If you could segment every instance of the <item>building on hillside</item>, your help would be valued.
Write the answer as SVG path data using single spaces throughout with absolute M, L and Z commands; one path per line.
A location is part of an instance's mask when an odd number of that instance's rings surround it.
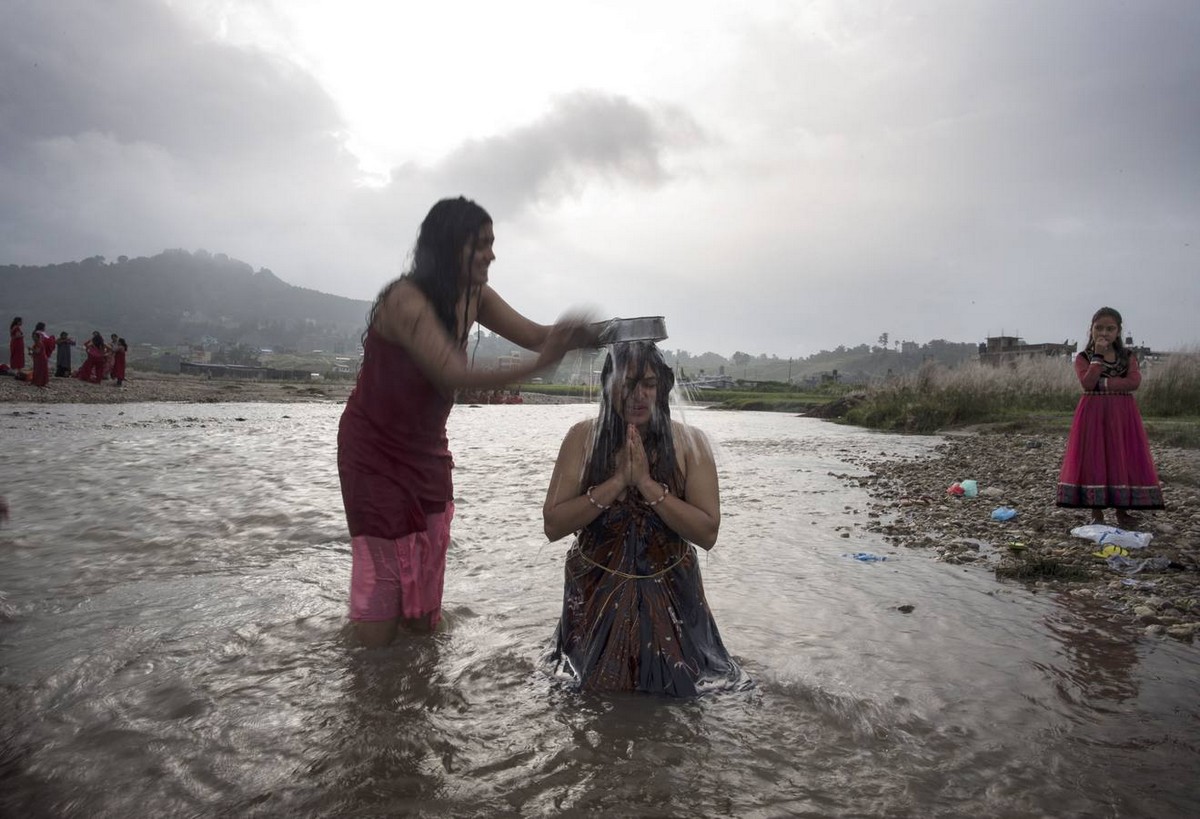
M 727 375 L 704 375 L 702 374 L 689 381 L 679 384 L 682 388 L 690 390 L 704 390 L 733 389 L 735 385 L 734 379 Z
M 1022 338 L 1010 336 L 987 337 L 986 342 L 979 344 L 979 360 L 984 363 L 995 365 L 1011 363 L 1024 359 L 1070 357 L 1076 352 L 1077 342 L 1027 344 Z

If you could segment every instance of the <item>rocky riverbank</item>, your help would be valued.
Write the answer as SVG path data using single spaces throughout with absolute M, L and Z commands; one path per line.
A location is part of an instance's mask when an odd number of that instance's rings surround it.
M 1129 551 L 1127 560 L 1107 560 L 1094 554 L 1101 548 L 1091 541 L 1071 535 L 1071 529 L 1090 523 L 1090 510 L 1061 509 L 1054 505 L 1056 483 L 1066 438 L 1060 434 L 981 432 L 946 436 L 932 457 L 909 460 L 869 461 L 861 464 L 872 471 L 869 477 L 841 476 L 866 488 L 874 499 L 863 526 L 896 546 L 930 549 L 945 562 L 985 564 L 1004 582 L 1021 582 L 1096 601 L 1115 623 L 1134 624 L 1148 633 L 1192 640 L 1200 629 L 1200 451 L 1152 446 L 1168 509 L 1139 513 L 1138 530 L 1153 534 L 1149 547 Z M 957 497 L 946 492 L 951 483 L 969 478 L 977 481 L 981 493 L 975 498 Z M 1017 510 L 1016 517 L 1003 523 L 992 519 L 991 512 L 1002 505 Z M 1115 525 L 1114 512 L 1108 509 L 1106 522 Z
M 345 402 L 354 386 L 354 381 L 333 381 L 329 380 L 296 382 L 253 380 L 215 379 L 195 376 L 134 371 L 120 388 L 112 381 L 94 384 L 71 378 L 51 378 L 49 386 L 41 389 L 10 377 L 0 377 L 0 403 L 89 403 L 170 402 L 199 403 L 250 402 L 288 403 L 303 402 Z M 522 394 L 523 404 L 558 404 L 595 402 L 595 398 L 549 395 L 527 392 Z
M 51 378 L 47 388 L 39 388 L 11 377 L 0 377 L 0 403 L 26 402 L 33 403 L 81 403 L 174 402 L 201 403 L 236 402 L 280 402 L 345 401 L 353 386 L 353 381 L 328 381 L 294 382 L 214 379 L 195 376 L 136 371 L 131 373 L 121 387 L 111 381 L 95 384 L 72 378 Z

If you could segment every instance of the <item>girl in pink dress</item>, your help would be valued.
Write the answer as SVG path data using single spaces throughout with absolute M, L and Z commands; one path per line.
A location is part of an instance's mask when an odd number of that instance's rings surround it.
M 1057 506 L 1092 509 L 1092 523 L 1104 523 L 1104 508 L 1115 508 L 1119 527 L 1132 529 L 1138 521 L 1129 514 L 1129 509 L 1163 509 L 1164 501 L 1141 417 L 1133 394 L 1140 385 L 1141 377 L 1137 359 L 1121 342 L 1122 317 L 1114 308 L 1102 307 L 1092 318 L 1087 346 L 1076 358 L 1074 364 L 1083 392 L 1075 413 L 1060 473 L 1057 495 Z

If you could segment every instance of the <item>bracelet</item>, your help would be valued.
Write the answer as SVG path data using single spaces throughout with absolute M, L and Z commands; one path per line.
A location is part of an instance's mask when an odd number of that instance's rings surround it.
M 668 485 L 664 483 L 659 484 L 662 488 L 663 492 L 657 500 L 646 502 L 649 506 L 653 507 L 664 501 L 667 496 L 670 492 Z
M 595 500 L 592 494 L 595 485 L 587 487 L 586 495 L 591 504 L 600 510 L 604 510 L 608 509 L 610 505 L 602 505 Z

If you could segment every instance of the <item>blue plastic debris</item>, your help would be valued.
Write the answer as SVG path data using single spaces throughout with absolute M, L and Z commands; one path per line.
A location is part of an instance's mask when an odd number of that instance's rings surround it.
M 991 519 L 999 521 L 1007 521 L 1017 516 L 1017 511 L 1010 507 L 1002 506 L 993 510 L 991 514 Z
M 843 556 L 850 557 L 863 562 L 877 562 L 886 561 L 888 557 L 866 552 L 859 552 L 855 553 L 851 553 L 843 554 Z

